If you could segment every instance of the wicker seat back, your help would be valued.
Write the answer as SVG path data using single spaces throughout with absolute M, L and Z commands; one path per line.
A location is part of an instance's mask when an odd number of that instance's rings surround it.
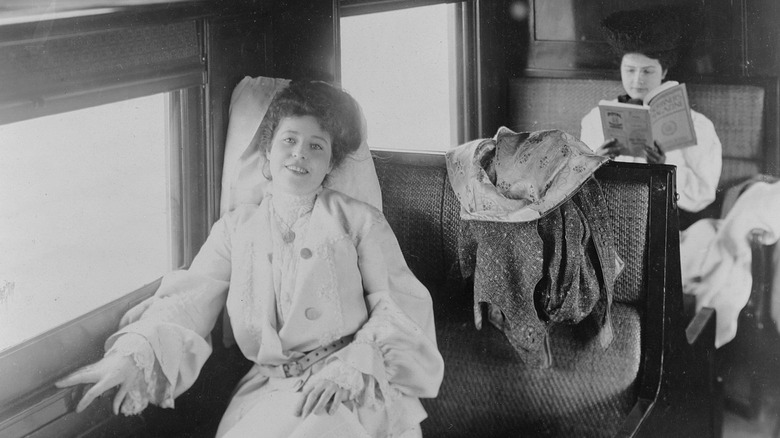
M 723 167 L 720 186 L 726 187 L 759 173 L 766 171 L 765 162 L 763 118 L 765 89 L 757 85 L 688 83 L 686 86 L 692 108 L 708 117 L 713 123 L 723 147 Z M 510 83 L 509 107 L 511 116 L 510 127 L 516 131 L 531 131 L 545 129 L 560 129 L 576 136 L 580 135 L 581 119 L 602 100 L 624 93 L 621 82 L 614 80 L 541 78 L 514 78 Z

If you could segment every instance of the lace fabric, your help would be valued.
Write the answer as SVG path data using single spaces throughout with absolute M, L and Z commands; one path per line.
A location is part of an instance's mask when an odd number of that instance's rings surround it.
M 309 227 L 309 222 L 314 204 L 321 189 L 310 194 L 300 196 L 288 194 L 277 190 L 272 190 L 271 204 L 273 233 L 273 248 L 272 261 L 274 276 L 274 284 L 277 300 L 277 316 L 279 327 L 283 325 L 292 303 L 295 284 L 298 257 L 294 256 L 300 251 L 300 245 Z
M 356 400 L 361 394 L 366 384 L 366 380 L 371 378 L 363 375 L 360 371 L 338 359 L 331 360 L 322 370 L 312 376 L 312 383 L 316 383 L 325 380 L 335 383 L 341 388 L 349 392 L 348 400 Z
M 141 336 L 129 333 L 120 337 L 106 353 L 106 356 L 117 354 L 123 356 L 131 356 L 139 372 L 133 382 L 129 385 L 127 395 L 123 401 L 120 410 L 125 416 L 136 415 L 140 413 L 151 403 L 164 408 L 174 408 L 173 393 L 173 387 L 165 378 L 156 360 L 151 345 Z

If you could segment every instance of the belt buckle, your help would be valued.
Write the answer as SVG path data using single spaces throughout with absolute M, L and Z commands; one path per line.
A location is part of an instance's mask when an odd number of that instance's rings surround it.
M 282 367 L 285 377 L 295 377 L 300 376 L 303 372 L 303 368 L 301 364 L 295 361 L 283 364 Z

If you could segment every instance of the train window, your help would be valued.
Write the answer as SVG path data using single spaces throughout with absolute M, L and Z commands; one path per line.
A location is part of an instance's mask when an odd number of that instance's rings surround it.
M 0 239 L 3 243 L 0 260 L 0 351 L 97 308 L 154 280 L 178 264 L 178 248 L 172 248 L 175 234 L 170 188 L 172 184 L 169 132 L 169 92 L 22 121 L 0 126 L 1 151 L 0 167 Z
M 370 147 L 380 149 L 401 149 L 423 151 L 443 151 L 458 142 L 457 77 L 458 65 L 456 29 L 456 4 L 437 4 L 428 6 L 342 17 L 340 21 L 341 61 L 341 80 L 344 87 L 361 103 L 367 119 Z

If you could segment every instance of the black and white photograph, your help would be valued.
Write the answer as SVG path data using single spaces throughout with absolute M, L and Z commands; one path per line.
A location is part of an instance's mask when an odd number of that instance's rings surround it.
M 0 438 L 32 438 L 780 438 L 780 26 L 780 3 L 773 0 L 0 0 Z

